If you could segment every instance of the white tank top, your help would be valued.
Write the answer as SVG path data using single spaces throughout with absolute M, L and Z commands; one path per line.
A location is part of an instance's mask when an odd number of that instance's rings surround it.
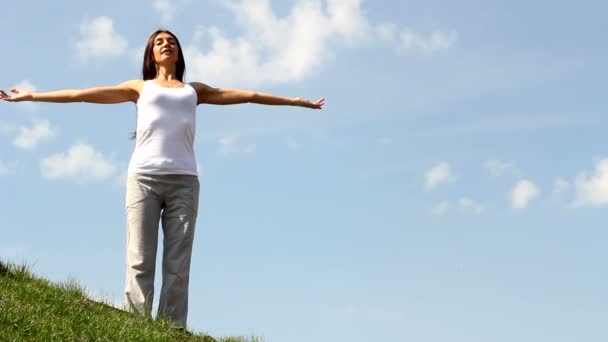
M 137 103 L 137 114 L 136 145 L 129 164 L 128 173 L 153 174 L 161 175 L 168 174 L 174 174 L 197 175 L 197 167 L 193 148 L 196 126 L 196 117 L 197 95 L 195 90 L 187 83 L 181 88 L 171 88 L 158 85 L 152 80 L 147 80 L 144 84 Z

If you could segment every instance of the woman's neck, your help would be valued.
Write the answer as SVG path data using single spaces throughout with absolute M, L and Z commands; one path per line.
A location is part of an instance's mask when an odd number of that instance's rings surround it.
M 175 66 L 169 67 L 162 66 L 158 66 L 157 68 L 157 72 L 156 79 L 163 81 L 172 81 L 177 79 L 175 70 Z

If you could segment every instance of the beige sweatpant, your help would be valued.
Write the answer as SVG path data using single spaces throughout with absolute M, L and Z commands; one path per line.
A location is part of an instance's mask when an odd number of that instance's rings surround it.
M 191 255 L 198 207 L 199 187 L 198 177 L 187 175 L 158 175 L 128 174 L 126 192 L 127 237 L 125 306 L 128 310 L 145 314 L 151 314 L 154 292 L 154 282 L 159 222 L 162 222 L 163 235 L 162 286 L 159 300 L 158 315 L 166 317 L 181 326 L 186 327 L 188 307 L 188 290 Z

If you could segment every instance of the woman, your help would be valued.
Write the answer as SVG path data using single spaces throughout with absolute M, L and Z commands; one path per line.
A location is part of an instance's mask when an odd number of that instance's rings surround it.
M 185 63 L 180 43 L 174 34 L 166 30 L 158 30 L 150 35 L 145 49 L 141 80 L 131 80 L 115 86 L 98 87 L 81 90 L 64 90 L 41 93 L 34 93 L 12 88 L 12 96 L 0 89 L 0 99 L 11 102 L 29 101 L 58 102 L 120 103 L 131 101 L 136 103 L 138 119 L 135 137 L 136 143 L 128 169 L 126 194 L 127 238 L 125 304 L 128 310 L 150 315 L 154 292 L 154 279 L 159 220 L 162 222 L 163 235 L 162 284 L 159 302 L 158 314 L 171 320 L 184 329 L 187 321 L 189 272 L 194 231 L 198 207 L 199 183 L 193 146 L 195 133 L 196 106 L 203 103 L 220 105 L 246 103 L 255 103 L 269 105 L 287 105 L 321 109 L 324 103 L 324 99 L 313 102 L 300 98 L 286 98 L 247 90 L 215 88 L 196 82 L 184 83 Z

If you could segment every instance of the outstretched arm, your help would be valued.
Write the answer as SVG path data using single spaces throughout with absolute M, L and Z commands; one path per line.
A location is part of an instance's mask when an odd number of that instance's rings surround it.
M 191 83 L 192 87 L 196 90 L 198 97 L 198 104 L 204 103 L 222 105 L 246 103 L 254 103 L 268 105 L 283 105 L 298 106 L 316 109 L 321 109 L 324 104 L 324 99 L 319 99 L 315 103 L 299 97 L 293 98 L 289 98 L 258 92 L 240 89 L 220 88 L 214 88 L 202 83 Z
M 108 86 L 83 89 L 70 89 L 40 93 L 34 93 L 19 89 L 13 88 L 9 90 L 15 95 L 8 95 L 4 90 L 0 90 L 0 99 L 11 102 L 31 101 L 63 103 L 76 102 L 83 102 L 105 104 L 119 103 L 131 101 L 136 102 L 138 98 L 141 87 L 141 80 L 132 80 L 113 86 Z

